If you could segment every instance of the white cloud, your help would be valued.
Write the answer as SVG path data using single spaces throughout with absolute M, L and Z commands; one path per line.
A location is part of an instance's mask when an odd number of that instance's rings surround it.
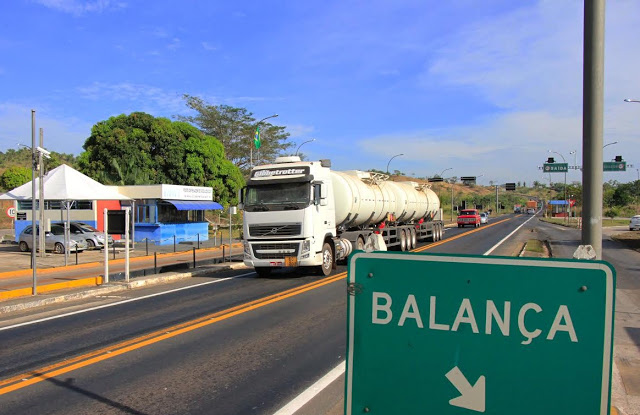
M 78 16 L 88 13 L 100 13 L 107 10 L 127 8 L 127 4 L 124 2 L 109 0 L 96 0 L 92 1 L 74 0 L 35 0 L 35 2 L 49 8 Z
M 123 82 L 124 83 L 111 84 L 96 82 L 88 86 L 76 89 L 82 98 L 94 100 L 128 101 L 132 107 L 137 107 L 139 111 L 144 111 L 154 113 L 172 114 L 185 112 L 186 108 L 181 93 L 170 91 L 166 91 L 160 88 L 142 84 L 138 84 Z
M 208 51 L 214 51 L 218 50 L 218 48 L 210 43 L 205 41 L 201 42 L 201 44 L 204 49 Z
M 315 130 L 313 126 L 298 124 L 294 124 L 292 125 L 287 125 L 287 132 L 289 132 L 291 138 L 296 139 L 296 141 L 305 140 L 310 138 L 308 138 Z M 277 122 L 277 120 L 273 122 Z
M 464 93 L 479 96 L 494 107 L 502 108 L 495 115 L 438 131 L 392 135 L 359 142 L 362 149 L 379 155 L 388 154 L 389 143 L 411 149 L 402 159 L 423 160 L 436 164 L 445 162 L 483 169 L 485 176 L 492 176 L 496 181 L 507 180 L 514 174 L 534 180 L 541 176 L 535 168 L 548 156 L 547 149 L 554 149 L 569 158 L 569 151 L 576 150 L 582 156 L 583 3 L 574 1 L 542 0 L 535 4 L 476 23 L 461 27 L 458 31 L 441 39 L 439 47 L 419 79 L 421 85 L 428 89 L 438 85 L 450 86 L 461 92 L 460 106 L 466 105 Z M 608 148 L 604 155 L 605 160 L 619 154 L 640 167 L 640 104 L 635 109 L 621 101 L 629 95 L 640 99 L 640 79 L 634 71 L 640 66 L 640 56 L 636 52 L 636 39 L 632 34 L 640 24 L 640 2 L 629 0 L 608 2 L 605 43 L 605 87 L 604 142 L 618 141 L 617 146 Z M 634 171 L 619 177 L 619 181 L 635 179 Z M 571 176 L 577 180 L 579 174 L 572 172 Z
M 57 118 L 48 108 L 36 106 L 36 129 L 43 128 L 44 147 L 51 151 L 78 154 L 82 151 L 82 146 L 90 134 L 92 124 L 73 118 Z M 19 145 L 31 146 L 31 108 L 21 104 L 5 102 L 0 104 L 0 148 L 3 152 L 9 149 L 17 149 Z M 36 139 L 39 143 L 39 132 L 36 130 Z
M 167 46 L 168 49 L 174 51 L 180 48 L 181 46 L 181 40 L 178 38 L 176 37 L 175 36 Z

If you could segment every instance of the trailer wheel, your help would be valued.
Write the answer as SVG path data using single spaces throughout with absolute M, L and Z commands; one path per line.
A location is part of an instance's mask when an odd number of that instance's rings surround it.
M 399 234 L 400 250 L 401 251 L 406 251 L 407 249 L 407 239 L 406 235 L 405 230 L 400 230 Z
M 444 227 L 443 225 L 439 225 L 438 227 L 439 231 L 439 240 L 442 240 L 444 235 Z
M 322 265 L 319 266 L 319 269 L 324 276 L 329 276 L 332 270 L 333 266 L 333 251 L 331 246 L 328 242 L 324 242 L 322 250 Z
M 257 275 L 262 278 L 267 277 L 271 274 L 272 268 L 268 267 L 255 267 L 255 269 L 254 269 Z
M 416 248 L 417 246 L 417 233 L 414 227 L 410 231 L 410 250 L 412 250 Z

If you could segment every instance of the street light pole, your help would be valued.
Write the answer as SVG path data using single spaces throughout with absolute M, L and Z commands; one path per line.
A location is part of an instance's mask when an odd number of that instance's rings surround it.
M 401 153 L 395 155 L 390 158 L 387 164 L 386 173 L 389 174 L 389 165 L 391 161 L 395 158 L 399 156 L 403 156 L 405 154 Z
M 313 138 L 311 139 L 306 141 L 299 145 L 295 153 L 295 156 L 299 155 L 298 154 L 299 149 L 305 144 L 311 142 L 315 141 L 315 138 Z
M 262 122 L 268 119 L 278 117 L 278 114 L 273 114 L 273 115 L 266 117 L 262 119 L 256 123 L 256 134 L 259 134 L 259 127 Z M 253 167 L 253 159 L 252 154 L 253 144 L 250 144 L 250 168 Z
M 445 169 L 440 173 L 439 177 L 442 178 L 443 178 L 444 171 L 445 172 L 449 170 L 452 170 L 452 168 L 447 168 Z
M 564 176 L 564 199 L 566 204 L 568 204 L 567 197 L 567 187 L 566 180 L 567 174 L 565 171 Z M 549 153 L 552 153 L 560 155 L 562 158 L 564 163 L 566 163 L 566 160 L 562 154 L 551 150 L 548 150 Z M 565 206 L 565 213 L 567 213 L 567 210 Z M 566 219 L 568 222 L 568 217 Z

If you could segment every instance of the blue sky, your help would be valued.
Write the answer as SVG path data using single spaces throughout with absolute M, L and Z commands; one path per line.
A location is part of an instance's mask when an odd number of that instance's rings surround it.
M 392 161 L 390 167 L 418 177 L 430 176 L 452 167 L 444 176 L 481 176 L 480 184 L 548 180 L 537 168 L 549 157 L 548 149 L 561 153 L 572 165 L 576 149 L 578 165 L 582 155 L 582 63 L 583 1 L 571 0 L 350 1 L 254 1 L 14 0 L 4 3 L 0 15 L 0 151 L 31 143 L 30 109 L 37 110 L 37 127 L 43 127 L 46 149 L 79 155 L 93 124 L 114 115 L 139 111 L 166 117 L 188 113 L 181 95 L 196 95 L 211 103 L 246 107 L 258 119 L 278 112 L 276 124 L 286 126 L 296 144 L 316 138 L 301 149 L 310 159 L 330 158 L 336 170 L 384 168 L 392 155 L 404 153 Z M 640 1 L 616 0 L 607 3 L 605 57 L 605 143 L 619 142 L 604 149 L 605 161 L 619 155 L 636 166 L 625 173 L 605 173 L 604 179 L 625 182 L 637 179 L 640 166 L 640 104 L 623 102 L 623 98 L 640 98 L 639 53 Z M 571 171 L 567 180 L 579 180 L 579 173 Z M 562 181 L 562 174 L 554 174 L 552 181 Z

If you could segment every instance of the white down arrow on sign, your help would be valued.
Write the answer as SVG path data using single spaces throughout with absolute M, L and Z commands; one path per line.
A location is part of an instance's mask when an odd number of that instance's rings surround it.
M 474 386 L 472 386 L 457 366 L 445 375 L 461 394 L 459 397 L 450 400 L 449 402 L 452 406 L 456 406 L 478 412 L 485 413 L 485 376 L 480 376 Z

